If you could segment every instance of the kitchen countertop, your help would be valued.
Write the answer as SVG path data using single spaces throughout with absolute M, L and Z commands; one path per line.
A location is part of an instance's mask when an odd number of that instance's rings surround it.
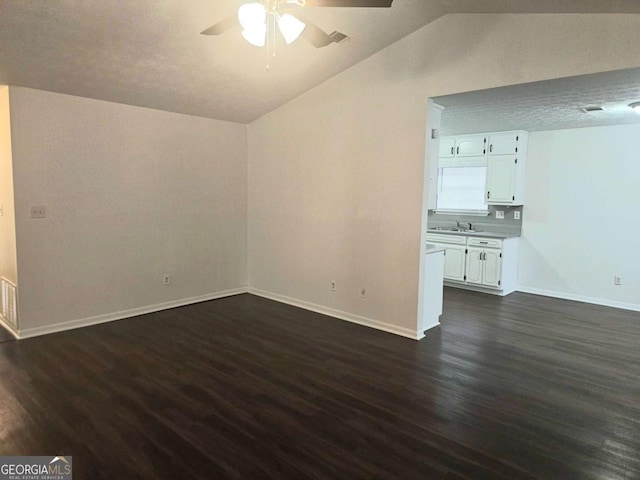
M 439 252 L 444 252 L 445 248 L 440 246 L 435 245 L 427 242 L 426 247 L 426 254 L 431 254 Z
M 432 229 L 428 229 L 426 233 L 433 234 L 431 233 L 448 235 L 469 236 L 505 239 L 509 238 L 513 238 L 520 237 L 520 234 L 512 233 L 499 233 L 487 231 L 478 231 L 472 232 L 456 231 L 444 230 Z

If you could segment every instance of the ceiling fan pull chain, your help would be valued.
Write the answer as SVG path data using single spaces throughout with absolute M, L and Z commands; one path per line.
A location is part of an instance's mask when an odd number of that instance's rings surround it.
M 273 35 L 271 26 L 270 21 L 270 16 L 267 12 L 267 17 L 265 22 L 266 26 L 266 40 L 265 44 L 267 57 L 266 70 L 269 71 L 270 69 L 271 53 L 270 55 L 271 45 L 271 38 Z M 270 6 L 267 3 L 266 7 Z
M 272 46 L 273 52 L 273 56 L 275 59 L 276 53 L 276 34 L 275 36 L 276 28 L 276 14 L 275 11 L 272 15 L 272 40 L 273 48 Z
M 266 49 L 266 71 L 269 71 L 270 69 L 270 63 L 271 57 L 269 51 L 269 45 L 267 42 Z

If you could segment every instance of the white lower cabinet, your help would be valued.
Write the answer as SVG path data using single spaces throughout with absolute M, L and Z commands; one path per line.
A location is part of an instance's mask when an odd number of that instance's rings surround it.
M 483 265 L 483 261 L 482 256 L 484 250 L 476 248 L 472 248 L 467 251 L 466 266 L 466 282 L 473 284 L 482 284 L 483 274 L 482 270 Z
M 447 285 L 495 293 L 501 295 L 506 295 L 515 291 L 517 270 L 517 238 L 508 238 L 504 239 L 462 235 L 436 234 L 429 233 L 426 240 L 445 248 L 445 258 L 444 279 Z
M 466 246 L 442 245 L 445 249 L 445 263 L 444 278 L 448 280 L 459 281 L 464 281 L 465 271 Z
M 465 270 L 467 244 L 466 236 L 454 235 L 432 234 L 427 234 L 427 241 L 445 249 L 444 268 L 444 279 L 450 281 L 455 281 L 464 282 Z
M 466 261 L 466 282 L 472 284 L 480 285 L 489 287 L 498 288 L 501 286 L 501 254 L 500 250 L 492 249 L 485 249 L 477 247 L 469 247 L 467 252 Z

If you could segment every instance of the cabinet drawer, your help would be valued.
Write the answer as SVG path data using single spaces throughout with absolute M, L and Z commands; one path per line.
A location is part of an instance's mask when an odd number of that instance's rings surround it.
M 493 248 L 502 248 L 502 240 L 498 239 L 491 238 L 487 238 L 469 237 L 467 244 L 470 246 L 475 246 Z
M 436 234 L 428 233 L 426 236 L 427 240 L 434 243 L 439 243 L 458 244 L 465 245 L 467 240 L 465 236 L 452 235 L 442 234 Z

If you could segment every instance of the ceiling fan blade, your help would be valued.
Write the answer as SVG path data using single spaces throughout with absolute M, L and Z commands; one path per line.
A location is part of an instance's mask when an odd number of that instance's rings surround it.
M 308 7 L 372 7 L 387 8 L 391 7 L 393 0 L 306 0 L 305 6 Z
M 203 35 L 208 35 L 212 36 L 219 35 L 225 32 L 231 28 L 238 24 L 237 16 L 234 14 L 213 25 L 200 33 Z
M 334 39 L 330 35 L 325 32 L 312 22 L 308 21 L 307 19 L 303 18 L 298 15 L 298 18 L 306 24 L 306 28 L 302 32 L 301 36 L 315 47 L 320 48 L 324 47 L 334 42 Z

